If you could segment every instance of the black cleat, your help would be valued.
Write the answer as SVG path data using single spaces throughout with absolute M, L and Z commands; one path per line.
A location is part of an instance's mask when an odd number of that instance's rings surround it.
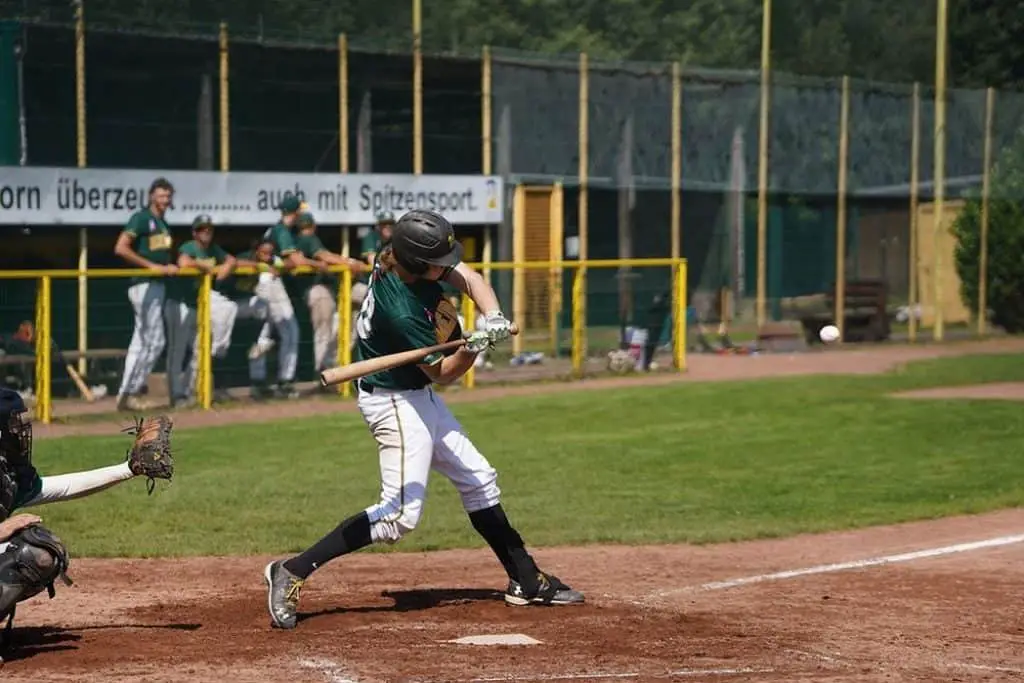
M 534 595 L 527 595 L 519 581 L 510 581 L 504 597 L 506 604 L 514 606 L 543 605 L 563 606 L 568 605 L 579 605 L 585 602 L 584 595 L 568 586 L 552 575 L 541 573 L 539 577 L 540 585 Z

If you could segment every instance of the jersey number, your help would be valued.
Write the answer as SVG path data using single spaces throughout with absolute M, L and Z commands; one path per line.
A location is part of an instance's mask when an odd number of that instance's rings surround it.
M 356 325 L 356 329 L 358 337 L 363 340 L 368 340 L 371 334 L 371 323 L 374 312 L 375 304 L 372 287 L 368 289 L 357 317 Z

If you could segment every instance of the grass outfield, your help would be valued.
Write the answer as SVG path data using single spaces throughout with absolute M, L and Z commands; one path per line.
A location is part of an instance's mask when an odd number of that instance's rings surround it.
M 454 408 L 473 439 L 499 470 L 506 508 L 530 545 L 609 543 L 709 542 L 863 526 L 1024 505 L 1024 419 L 1020 403 L 889 399 L 888 392 L 922 387 L 1024 379 L 1020 356 L 980 356 L 915 363 L 887 376 L 789 378 L 736 383 L 694 383 L 590 393 L 576 392 L 459 405 Z M 70 546 L 73 556 L 213 555 L 290 552 L 305 547 L 347 515 L 373 502 L 379 490 L 375 446 L 357 413 L 345 413 L 322 419 L 175 431 L 178 473 L 172 486 L 162 482 L 148 499 L 142 481 L 133 481 L 87 499 L 34 509 Z M 480 547 L 450 483 L 434 475 L 420 527 L 397 546 L 376 551 Z M 114 463 L 124 457 L 128 436 L 40 439 L 34 460 L 44 473 L 57 473 Z

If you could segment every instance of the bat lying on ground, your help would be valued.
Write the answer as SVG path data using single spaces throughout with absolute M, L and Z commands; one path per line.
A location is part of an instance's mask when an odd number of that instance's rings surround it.
M 361 361 L 323 371 L 320 376 L 320 384 L 325 387 L 339 384 L 373 374 L 420 361 L 431 354 L 455 349 L 466 344 L 467 339 L 457 339 L 449 342 Z M 513 322 L 511 328 L 511 333 L 515 335 L 519 333 L 519 327 Z

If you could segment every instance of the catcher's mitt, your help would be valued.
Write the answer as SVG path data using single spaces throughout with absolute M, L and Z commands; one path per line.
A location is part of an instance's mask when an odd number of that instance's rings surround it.
M 135 475 L 143 475 L 147 477 L 147 492 L 152 495 L 156 479 L 172 479 L 174 463 L 171 451 L 170 436 L 173 425 L 171 418 L 165 414 L 152 417 L 136 418 L 135 426 L 126 428 L 123 432 L 134 433 L 134 441 L 128 450 L 127 458 L 131 472 Z

